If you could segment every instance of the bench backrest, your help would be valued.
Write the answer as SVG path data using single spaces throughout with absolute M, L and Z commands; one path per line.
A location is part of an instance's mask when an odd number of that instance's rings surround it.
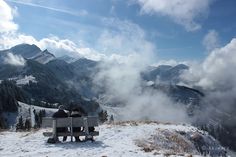
M 44 117 L 42 120 L 42 127 L 52 127 L 53 125 L 53 120 L 57 121 L 56 122 L 56 127 L 93 127 L 98 126 L 98 117 L 88 116 L 90 117 L 76 117 L 60 118 Z

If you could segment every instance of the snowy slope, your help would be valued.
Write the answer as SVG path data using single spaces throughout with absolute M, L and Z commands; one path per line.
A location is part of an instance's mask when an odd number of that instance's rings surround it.
M 55 144 L 47 144 L 46 141 L 48 139 L 41 134 L 47 129 L 42 129 L 38 131 L 26 132 L 0 132 L 0 157 L 18 157 L 22 156 L 27 157 L 35 156 L 33 157 L 46 157 L 44 156 L 52 157 L 56 156 L 58 157 L 62 156 L 67 157 L 79 156 L 92 157 L 90 156 L 100 157 L 104 156 L 111 157 L 125 156 L 126 157 L 148 157 L 155 156 L 157 157 L 166 155 L 171 153 L 168 149 L 169 146 L 175 144 L 176 140 L 169 141 L 166 144 L 166 140 L 168 136 L 168 133 L 172 134 L 173 133 L 184 132 L 190 134 L 194 132 L 197 132 L 201 134 L 205 137 L 209 137 L 206 133 L 202 132 L 191 126 L 176 125 L 164 124 L 160 124 L 152 122 L 148 123 L 138 122 L 124 122 L 116 124 L 106 124 L 99 126 L 98 131 L 99 129 L 100 135 L 94 139 L 97 140 L 93 143 L 89 142 L 81 142 L 79 143 L 71 142 L 69 137 L 66 142 Z M 145 149 L 140 145 L 140 141 L 144 141 L 149 139 L 156 135 L 159 137 L 166 137 L 164 138 L 159 138 L 160 150 L 151 150 Z M 190 157 L 190 154 L 194 155 L 195 157 L 200 156 L 196 149 L 194 148 L 192 143 L 190 142 L 188 146 L 190 148 L 189 152 L 172 152 L 176 155 L 169 155 L 172 156 L 186 156 Z M 210 138 L 210 139 L 213 144 L 218 142 Z M 181 137 L 188 142 L 190 141 L 184 136 Z M 224 149 L 218 144 L 216 147 Z M 150 140 L 147 144 L 153 143 Z M 178 136 L 182 136 L 179 133 Z
M 36 57 L 32 58 L 40 63 L 45 64 L 52 60 L 56 58 L 54 55 L 49 52 L 48 51 L 47 49 L 43 51 L 35 56 Z
M 9 126 L 14 129 L 14 127 L 17 122 L 17 118 L 21 116 L 22 116 L 23 120 L 28 119 L 32 120 L 31 121 L 32 126 L 34 126 L 35 122 L 34 121 L 35 118 L 34 117 L 33 111 L 39 112 L 41 110 L 45 110 L 46 114 L 46 116 L 53 116 L 51 115 L 57 111 L 57 109 L 50 108 L 46 108 L 32 105 L 26 104 L 18 101 L 19 106 L 18 108 L 18 112 L 14 113 L 8 112 L 4 113 L 4 117 L 7 119 L 8 123 Z

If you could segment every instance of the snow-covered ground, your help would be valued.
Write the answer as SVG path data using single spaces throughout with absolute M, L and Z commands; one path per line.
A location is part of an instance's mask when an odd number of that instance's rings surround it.
M 77 142 L 70 142 L 70 138 L 65 142 L 54 144 L 50 144 L 46 143 L 47 138 L 41 134 L 48 129 L 41 129 L 37 131 L 25 132 L 9 132 L 11 131 L 0 132 L 0 156 L 3 157 L 33 157 L 31 156 L 38 157 L 62 157 L 60 156 L 69 157 L 80 156 L 89 157 L 93 156 L 98 157 L 116 157 L 120 156 L 131 157 L 139 157 L 164 156 L 164 154 L 169 154 L 168 146 L 176 144 L 176 140 L 171 141 L 171 138 L 167 142 L 168 133 L 172 134 L 173 133 L 184 132 L 188 134 L 195 133 L 197 132 L 207 137 L 209 136 L 205 133 L 191 126 L 165 124 L 137 122 L 124 122 L 116 124 L 106 124 L 100 125 L 97 129 L 101 135 L 95 137 L 95 142 L 93 143 L 89 141 L 76 143 Z M 178 134 L 188 145 L 190 152 L 181 152 L 183 153 L 174 152 L 177 154 L 169 156 L 183 156 L 190 157 L 192 153 L 192 155 L 196 157 L 199 156 L 197 150 L 193 146 L 193 145 L 185 136 L 181 136 L 181 134 Z M 157 135 L 162 138 L 159 138 L 154 145 L 160 148 L 147 151 L 142 145 L 149 145 L 152 143 L 151 139 Z M 210 138 L 211 142 L 218 142 Z M 219 144 L 216 146 L 222 148 Z M 180 148 L 178 151 L 182 151 Z

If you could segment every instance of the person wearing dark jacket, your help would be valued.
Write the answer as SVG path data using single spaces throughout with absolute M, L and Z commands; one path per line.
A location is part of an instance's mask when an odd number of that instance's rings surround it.
M 64 106 L 62 105 L 60 105 L 57 112 L 54 113 L 52 117 L 55 118 L 64 118 L 68 117 L 68 115 L 64 110 Z M 59 127 L 61 128 L 57 128 L 56 131 L 57 132 L 67 132 L 68 130 L 68 128 L 64 127 Z M 66 141 L 67 137 L 68 136 L 64 136 L 63 139 L 63 141 Z
M 75 108 L 71 113 L 70 117 L 82 117 L 82 115 L 81 111 L 77 108 Z M 73 132 L 78 132 L 82 131 L 82 128 L 80 127 L 73 127 Z M 75 138 L 76 142 L 80 142 L 81 140 L 80 141 L 79 136 L 75 136 Z

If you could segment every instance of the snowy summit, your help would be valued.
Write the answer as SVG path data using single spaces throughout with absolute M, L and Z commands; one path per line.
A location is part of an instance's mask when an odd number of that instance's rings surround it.
M 132 121 L 128 122 L 119 122 L 112 124 L 104 124 L 99 126 L 98 130 L 101 134 L 95 138 L 95 142 L 70 142 L 70 140 L 55 144 L 50 144 L 46 143 L 47 139 L 42 133 L 49 129 L 41 129 L 37 131 L 25 132 L 12 132 L 8 131 L 0 133 L 1 142 L 0 143 L 0 157 L 19 157 L 21 156 L 28 157 L 34 156 L 37 157 L 52 157 L 56 156 L 58 157 L 62 156 L 66 157 L 79 156 L 84 156 L 91 157 L 89 156 L 108 157 L 120 156 L 135 157 L 168 156 L 200 156 L 199 150 L 210 150 L 207 152 L 214 156 L 218 156 L 218 154 L 224 155 L 225 151 L 216 140 L 205 132 L 201 131 L 194 127 L 181 125 L 167 124 L 160 124 L 156 122 L 137 122 Z M 201 139 L 203 143 L 196 141 Z

